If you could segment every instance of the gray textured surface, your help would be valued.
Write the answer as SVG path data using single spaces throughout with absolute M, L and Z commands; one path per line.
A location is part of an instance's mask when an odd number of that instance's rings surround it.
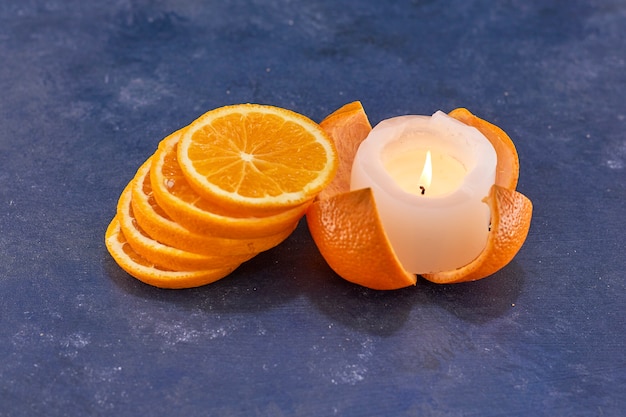
M 356 416 L 620 416 L 626 408 L 625 226 L 626 206 L 626 3 L 622 1 L 309 1 L 299 0 L 173 1 L 11 1 L 0 6 L 0 416 L 69 415 Z M 372 122 L 404 113 L 426 114 L 462 106 L 504 128 L 516 142 L 521 158 L 520 190 L 535 202 L 534 222 L 528 240 L 512 264 L 492 277 L 469 285 L 437 286 L 421 281 L 413 288 L 392 292 L 369 291 L 339 280 L 322 261 L 303 223 L 285 244 L 253 259 L 224 280 L 207 287 L 183 291 L 163 291 L 143 285 L 122 272 L 106 253 L 102 238 L 122 188 L 160 139 L 209 109 L 231 103 L 258 102 L 287 107 L 317 120 L 352 100 L 361 100 Z

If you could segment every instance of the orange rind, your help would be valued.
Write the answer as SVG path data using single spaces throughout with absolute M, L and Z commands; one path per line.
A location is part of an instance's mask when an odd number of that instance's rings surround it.
M 344 178 L 335 178 L 333 188 L 320 195 L 307 211 L 307 222 L 311 235 L 324 259 L 337 274 L 348 281 L 373 289 L 390 290 L 415 285 L 417 277 L 404 269 L 393 250 L 382 225 L 371 190 L 349 191 L 349 171 L 340 167 L 351 167 L 356 150 L 369 133 L 367 117 L 360 103 L 354 101 L 331 114 L 320 124 L 333 139 L 340 154 L 339 174 Z M 484 201 L 491 209 L 491 224 L 485 248 L 475 260 L 458 269 L 421 275 L 426 279 L 436 283 L 445 284 L 477 280 L 493 274 L 507 265 L 519 251 L 527 236 L 532 215 L 532 204 L 528 198 L 515 191 L 519 173 L 519 164 L 517 152 L 510 138 L 500 128 L 473 115 L 467 109 L 455 109 L 449 115 L 464 123 L 475 127 L 488 138 L 495 148 L 498 159 L 496 167 L 496 182 Z
M 331 138 L 354 138 L 351 140 L 338 140 L 334 141 L 338 156 L 338 164 L 337 173 L 331 183 L 317 195 L 317 199 L 322 200 L 349 189 L 352 164 L 361 141 L 367 136 L 372 129 L 371 125 L 360 102 L 356 101 L 344 106 L 328 116 L 320 123 L 321 128 L 326 131 Z
M 495 184 L 510 190 L 516 190 L 519 175 L 519 160 L 517 151 L 513 142 L 507 134 L 499 127 L 489 122 L 474 115 L 468 110 L 464 108 L 458 108 L 451 111 L 448 115 L 466 124 L 476 128 L 490 141 L 496 152 L 497 157 L 496 174 Z
M 371 189 L 368 188 L 345 193 L 340 193 L 325 199 L 321 199 L 313 204 L 306 215 L 310 232 L 319 249 L 328 264 L 338 275 L 351 282 L 373 289 L 385 290 L 414 285 L 417 277 L 404 270 L 390 245 L 387 236 L 379 219 Z

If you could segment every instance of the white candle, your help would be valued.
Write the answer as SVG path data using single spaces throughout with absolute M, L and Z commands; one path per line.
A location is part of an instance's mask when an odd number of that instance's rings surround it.
M 466 125 L 439 111 L 431 116 L 400 116 L 380 122 L 361 144 L 353 162 L 351 181 L 351 190 L 371 187 L 383 226 L 394 250 L 405 269 L 416 274 L 432 273 L 459 268 L 469 263 L 481 253 L 486 243 L 490 219 L 489 207 L 483 202 L 494 182 L 497 158 L 495 151 L 489 140 L 476 129 Z

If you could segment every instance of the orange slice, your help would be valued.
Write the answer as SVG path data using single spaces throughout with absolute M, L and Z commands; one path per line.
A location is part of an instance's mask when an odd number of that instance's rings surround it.
M 200 196 L 189 184 L 179 164 L 177 148 L 182 129 L 165 138 L 161 143 L 153 156 L 150 177 L 154 196 L 159 206 L 174 220 L 187 229 L 199 234 L 238 239 L 261 238 L 283 233 L 289 230 L 293 230 L 306 211 L 309 202 L 274 215 L 259 217 L 235 217 L 215 212 L 215 205 Z
M 510 190 L 515 190 L 519 176 L 519 160 L 517 151 L 513 142 L 507 134 L 502 129 L 495 125 L 474 115 L 468 110 L 464 108 L 458 108 L 451 111 L 448 115 L 470 126 L 477 128 L 491 143 L 495 150 L 497 155 L 496 176 L 495 184 Z
M 182 250 L 166 245 L 154 240 L 140 228 L 134 216 L 131 202 L 132 196 L 131 183 L 122 192 L 118 203 L 117 214 L 121 229 L 131 247 L 140 255 L 148 261 L 159 267 L 174 270 L 193 270 L 225 268 L 238 265 L 254 256 L 256 254 L 232 256 L 203 255 Z
M 344 279 L 369 288 L 390 290 L 414 285 L 416 278 L 402 267 L 391 247 L 381 222 L 370 189 L 349 192 L 349 177 L 335 181 L 340 185 L 313 203 L 307 213 L 307 221 L 310 232 L 324 259 Z M 452 283 L 478 279 L 492 274 L 505 266 L 516 255 L 527 236 L 532 214 L 532 205 L 526 197 L 514 190 L 518 175 L 519 165 L 516 151 L 509 137 L 494 126 L 462 110 L 455 110 L 451 114 L 471 120 L 495 145 L 500 173 L 489 195 L 485 200 L 491 209 L 492 217 L 491 228 L 485 249 L 474 261 L 464 267 L 455 270 L 425 275 L 426 279 L 439 283 Z M 327 117 L 321 124 L 336 143 L 338 149 L 347 150 L 340 158 L 343 164 L 351 166 L 354 158 L 353 149 L 357 148 L 370 131 L 362 126 L 366 116 L 360 104 L 351 103 Z M 349 175 L 349 171 L 343 171 L 342 175 Z M 359 124 L 359 129 L 352 124 Z
M 315 197 L 334 177 L 337 167 L 337 157 L 334 145 L 317 123 L 297 113 L 278 107 L 254 104 L 241 104 L 218 108 L 204 114 L 190 124 L 183 133 L 178 148 L 178 162 L 190 185 L 204 198 L 228 209 L 229 213 L 258 214 L 276 213 L 292 207 L 301 206 Z
M 187 271 L 174 271 L 158 267 L 135 252 L 126 239 L 120 227 L 117 215 L 111 222 L 108 227 L 105 236 L 105 243 L 109 252 L 119 266 L 132 276 L 147 284 L 162 288 L 176 289 L 196 287 L 214 282 L 230 274 L 237 267 L 233 266 L 217 269 L 209 270 Z
M 152 238 L 167 245 L 190 252 L 208 255 L 253 255 L 269 249 L 276 246 L 288 237 L 298 223 L 294 223 L 291 228 L 287 228 L 279 233 L 254 239 L 231 239 L 199 234 L 185 228 L 170 218 L 157 203 L 154 197 L 150 177 L 151 158 L 140 167 L 135 178 L 132 183 L 132 206 L 134 215 L 140 227 Z

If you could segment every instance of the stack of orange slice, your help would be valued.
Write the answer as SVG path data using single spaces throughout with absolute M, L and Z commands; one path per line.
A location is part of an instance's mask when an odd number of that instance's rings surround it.
M 148 284 L 164 288 L 188 288 L 211 283 L 228 275 L 243 262 L 277 245 L 290 235 L 317 194 L 331 182 L 337 170 L 338 158 L 333 142 L 318 124 L 297 113 L 277 107 L 254 104 L 240 104 L 211 110 L 161 141 L 156 151 L 140 168 L 120 196 L 116 214 L 106 231 L 105 242 L 108 250 L 119 266 L 131 275 Z

